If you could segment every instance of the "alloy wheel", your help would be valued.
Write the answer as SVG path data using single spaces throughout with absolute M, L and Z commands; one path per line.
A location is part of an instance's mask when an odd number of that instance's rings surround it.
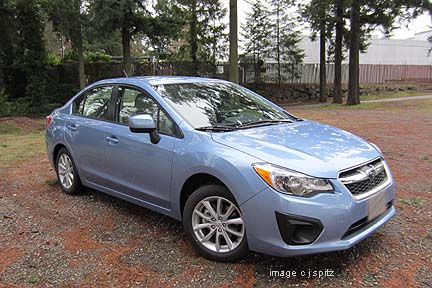
M 192 214 L 192 226 L 195 236 L 202 245 L 211 251 L 220 253 L 229 252 L 236 249 L 242 242 L 245 234 L 243 221 L 241 213 L 235 204 L 223 197 L 217 196 L 211 196 L 200 201 L 195 207 Z

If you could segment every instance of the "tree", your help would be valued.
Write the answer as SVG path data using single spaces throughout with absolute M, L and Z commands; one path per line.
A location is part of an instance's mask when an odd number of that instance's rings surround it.
M 237 7 L 237 0 L 230 0 L 229 21 L 230 32 L 229 33 L 229 80 L 233 82 L 238 83 L 239 79 L 238 78 L 238 30 Z
M 226 52 L 225 48 L 227 39 L 225 34 L 226 24 L 222 23 L 227 11 L 223 6 L 220 0 L 186 0 L 184 2 L 189 11 L 188 20 L 188 26 L 187 33 L 184 38 L 184 42 L 177 57 L 187 61 L 191 61 L 192 66 L 190 71 L 192 75 L 197 75 L 201 74 L 200 63 L 210 64 L 211 68 L 210 71 L 214 75 L 216 71 L 216 66 L 217 60 L 225 56 Z
M 204 18 L 201 24 L 202 26 L 202 57 L 210 64 L 213 77 L 216 76 L 217 61 L 226 57 L 227 48 L 226 50 L 227 35 L 225 32 L 227 25 L 222 22 L 227 13 L 227 9 L 223 7 L 220 0 L 206 0 L 203 13 L 204 14 Z
M 174 41 L 180 40 L 182 36 L 181 30 L 185 26 L 187 22 L 185 18 L 187 14 L 183 6 L 179 4 L 176 0 L 158 0 L 154 7 L 153 25 L 151 30 L 149 28 L 148 37 L 150 41 L 153 52 L 158 59 L 162 60 L 171 59 L 174 53 L 171 48 Z
M 123 56 L 123 64 L 125 73 L 130 76 L 133 74 L 132 68 L 131 49 L 131 40 L 133 36 L 143 31 L 145 32 L 151 19 L 150 13 L 145 6 L 143 1 L 137 0 L 90 0 L 90 12 L 94 25 L 98 27 L 99 32 L 104 35 L 112 33 L 120 30 Z
M 261 80 L 260 73 L 261 67 L 265 59 L 269 54 L 271 31 L 270 14 L 268 10 L 261 1 L 255 0 L 252 4 L 252 11 L 246 14 L 246 22 L 242 26 L 244 41 L 244 47 L 247 55 L 251 55 L 253 59 L 255 78 L 255 82 L 259 82 Z
M 360 25 L 361 27 L 360 18 L 360 0 L 352 0 L 351 8 L 350 29 L 350 44 L 349 55 L 349 75 L 348 90 L 347 105 L 355 105 L 360 103 L 360 99 L 359 96 L 360 92 L 359 75 L 359 65 L 360 43 Z
M 344 23 L 344 13 L 345 9 L 344 4 L 344 0 L 335 0 L 335 34 L 334 57 L 334 71 L 335 75 L 334 76 L 333 103 L 338 104 L 342 104 L 342 71 L 343 49 L 343 45 Z
M 368 0 L 352 0 L 350 8 L 350 13 L 351 17 L 350 24 L 350 39 L 349 81 L 347 105 L 355 105 L 360 103 L 359 67 L 359 53 L 362 48 L 361 44 L 370 33 L 378 27 L 382 27 L 388 36 L 394 28 L 395 19 L 402 18 L 409 20 L 414 18 L 424 11 L 430 11 L 432 4 L 427 0 L 384 0 L 380 1 Z
M 47 54 L 43 37 L 44 21 L 43 12 L 37 0 L 21 0 L 19 1 L 2 1 L 0 4 L 0 24 L 2 35 L 0 42 L 0 62 L 2 70 L 3 78 L 6 88 L 6 93 L 10 99 L 14 99 L 22 98 L 27 99 L 32 108 L 37 107 L 44 103 L 45 97 L 47 96 L 48 78 L 46 67 L 47 59 Z
M 330 32 L 332 29 L 332 27 L 330 19 L 330 15 L 332 0 L 311 0 L 308 4 L 302 7 L 301 15 L 309 22 L 312 31 L 311 38 L 312 40 L 316 39 L 318 33 L 319 34 L 320 44 L 320 85 L 319 102 L 327 102 L 327 90 L 326 59 L 326 47 L 327 39 L 332 36 Z
M 65 35 L 71 42 L 73 48 L 77 54 L 78 64 L 78 71 L 80 88 L 84 88 L 85 84 L 84 55 L 83 40 L 82 25 L 84 17 L 81 12 L 83 7 L 81 0 L 75 0 L 71 1 L 67 0 L 52 0 L 46 2 L 49 18 L 53 23 L 54 29 Z
M 295 30 L 296 24 L 291 12 L 289 15 L 289 9 L 294 3 L 290 0 L 271 0 L 270 3 L 271 9 L 271 13 L 275 21 L 273 25 L 271 25 L 272 31 L 272 38 L 276 40 L 276 44 L 271 46 L 271 56 L 277 61 L 277 83 L 280 85 L 282 81 L 282 66 L 284 70 L 290 74 L 295 78 L 299 78 L 298 64 L 302 62 L 304 57 L 303 50 L 299 47 L 300 37 L 300 33 Z

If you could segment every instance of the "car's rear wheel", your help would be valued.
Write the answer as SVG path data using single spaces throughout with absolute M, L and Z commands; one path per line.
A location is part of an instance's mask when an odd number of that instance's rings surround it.
M 83 188 L 75 165 L 72 157 L 69 152 L 66 148 L 61 148 L 57 155 L 56 162 L 56 171 L 59 185 L 64 192 L 71 195 L 78 194 Z
M 207 258 L 218 261 L 234 261 L 242 258 L 246 256 L 248 252 L 245 227 L 242 214 L 234 198 L 226 187 L 219 185 L 207 185 L 199 188 L 190 196 L 185 205 L 183 216 L 183 222 L 186 233 L 191 240 L 196 250 L 202 255 Z

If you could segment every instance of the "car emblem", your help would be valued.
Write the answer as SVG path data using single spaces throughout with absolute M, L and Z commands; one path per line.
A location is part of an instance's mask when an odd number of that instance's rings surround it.
M 368 166 L 372 169 L 368 170 L 367 175 L 369 179 L 371 179 L 377 176 L 378 172 L 377 174 L 377 168 L 372 166 Z

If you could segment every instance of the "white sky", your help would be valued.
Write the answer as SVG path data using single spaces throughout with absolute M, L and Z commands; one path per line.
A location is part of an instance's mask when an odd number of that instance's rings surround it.
M 426 13 L 411 21 L 408 26 L 404 25 L 399 25 L 402 27 L 394 31 L 391 38 L 396 39 L 404 39 L 408 38 L 413 37 L 415 33 L 426 31 L 432 29 L 432 25 L 431 16 L 427 13 Z M 238 0 L 238 9 L 239 31 L 239 37 L 241 37 L 240 32 L 241 31 L 240 24 L 245 21 L 246 13 L 250 11 L 251 5 L 246 2 L 246 0 Z M 223 2 L 229 10 L 229 0 L 223 0 Z M 375 36 L 380 36 L 381 32 L 377 31 Z M 305 33 L 307 36 L 307 29 L 305 29 Z

